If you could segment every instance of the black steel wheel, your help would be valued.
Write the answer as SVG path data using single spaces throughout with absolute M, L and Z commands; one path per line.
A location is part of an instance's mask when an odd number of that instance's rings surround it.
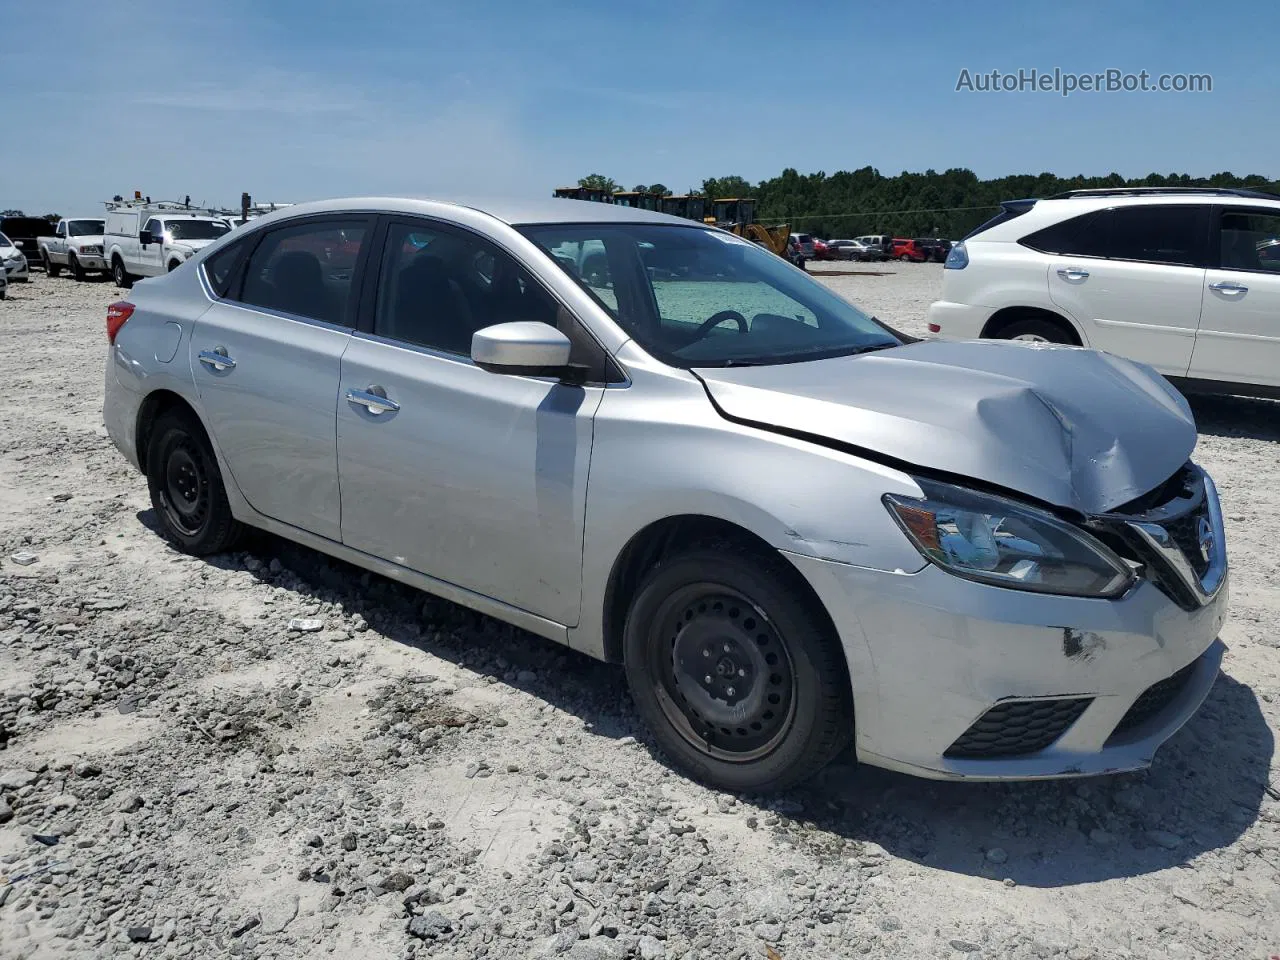
M 732 543 L 698 545 L 662 561 L 644 578 L 633 599 L 624 629 L 624 657 L 635 704 L 665 753 L 695 778 L 721 789 L 749 792 L 777 791 L 812 776 L 846 744 L 853 731 L 852 697 L 843 651 L 829 621 L 793 567 L 780 558 Z
M 187 552 L 198 555 L 222 552 L 230 548 L 240 535 L 241 527 L 232 514 L 215 456 L 204 432 L 194 417 L 184 412 L 174 411 L 162 415 L 153 427 L 146 459 L 148 482 L 152 503 L 165 535 Z

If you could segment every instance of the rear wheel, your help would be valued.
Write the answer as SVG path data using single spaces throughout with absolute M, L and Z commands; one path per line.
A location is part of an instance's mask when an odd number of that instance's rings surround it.
M 1075 344 L 1075 340 L 1064 326 L 1051 320 L 1038 318 L 1029 318 L 1015 321 L 1002 328 L 996 336 L 1000 339 L 1067 344 Z
M 902 262 L 910 262 L 911 258 L 909 255 L 904 253 L 904 254 L 900 255 L 898 259 Z
M 69 254 L 69 270 L 73 278 L 77 281 L 81 281 L 85 280 L 86 275 L 84 270 L 75 254 Z
M 230 548 L 241 535 L 242 528 L 232 514 L 214 452 L 203 430 L 189 413 L 173 412 L 163 414 L 153 427 L 147 453 L 148 484 L 152 503 L 165 536 L 187 553 L 202 555 L 222 552 Z
M 118 256 L 113 260 L 112 267 L 112 274 L 115 285 L 119 288 L 126 289 L 132 287 L 132 278 L 125 269 L 123 262 Z
M 763 792 L 784 789 L 814 775 L 848 742 L 853 730 L 851 695 L 842 649 L 830 626 L 795 585 L 796 573 L 779 558 L 747 551 L 729 542 L 694 547 L 657 565 L 641 583 L 628 614 L 624 634 L 626 672 L 637 708 L 665 752 L 685 771 L 706 784 L 730 791 Z
M 52 262 L 47 253 L 42 254 L 43 265 L 45 269 L 46 273 L 49 277 L 59 277 L 61 270 L 61 266 Z

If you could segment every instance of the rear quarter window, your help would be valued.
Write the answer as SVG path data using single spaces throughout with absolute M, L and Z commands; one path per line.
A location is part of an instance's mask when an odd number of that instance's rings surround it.
M 247 237 L 220 250 L 206 259 L 203 265 L 206 279 L 217 297 L 224 298 L 230 296 L 232 288 L 239 273 L 240 266 L 253 238 Z

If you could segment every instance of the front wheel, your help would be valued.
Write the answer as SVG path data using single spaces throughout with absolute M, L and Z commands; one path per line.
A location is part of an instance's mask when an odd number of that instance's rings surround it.
M 69 258 L 69 269 L 74 280 L 79 281 L 84 281 L 86 276 L 85 272 L 77 257 L 73 253 Z
M 113 261 L 112 270 L 112 275 L 116 287 L 123 289 L 129 289 L 132 285 L 132 279 L 126 270 L 121 259 L 117 258 Z
M 843 748 L 853 733 L 851 690 L 842 650 L 832 628 L 797 584 L 798 574 L 781 559 L 723 543 L 695 547 L 659 563 L 642 582 L 631 604 L 623 633 L 627 677 L 638 710 L 663 750 L 689 775 L 715 788 L 746 793 L 781 790 L 813 776 Z
M 240 538 L 242 528 L 233 516 L 214 452 L 203 430 L 190 414 L 165 413 L 153 427 L 147 451 L 147 476 L 151 500 L 164 534 L 183 551 L 195 555 L 205 555 L 227 551 Z
M 61 272 L 61 266 L 52 262 L 48 255 L 45 253 L 42 257 L 43 263 L 47 276 L 57 278 Z
M 1076 342 L 1063 326 L 1051 320 L 1036 318 L 1028 318 L 1015 321 L 1002 329 L 996 336 L 1000 339 L 1053 343 L 1060 344 L 1072 344 Z

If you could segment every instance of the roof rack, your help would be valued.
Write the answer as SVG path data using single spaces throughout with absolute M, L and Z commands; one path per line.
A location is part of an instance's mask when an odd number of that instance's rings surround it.
M 1264 191 L 1241 188 L 1209 187 L 1160 187 L 1128 187 L 1075 189 L 1051 196 L 1049 199 L 1062 199 L 1119 196 L 1189 195 L 1233 196 L 1256 199 L 1280 200 L 1280 195 Z

